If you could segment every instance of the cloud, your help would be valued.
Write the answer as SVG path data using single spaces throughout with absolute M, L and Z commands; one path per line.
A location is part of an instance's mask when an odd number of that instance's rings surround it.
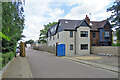
M 95 20 L 99 20 L 101 19 L 96 18 L 98 17 L 102 17 L 101 20 L 103 19 L 104 19 L 110 16 L 112 14 L 110 12 L 106 12 L 107 6 L 114 1 L 109 0 L 81 0 L 83 1 L 74 4 L 74 5 L 77 4 L 79 5 L 74 7 L 70 10 L 70 11 L 65 17 L 65 18 L 72 19 L 84 19 L 85 17 L 85 15 L 89 15 L 90 12 L 91 14 L 91 19 Z
M 64 14 L 64 10 L 58 9 L 60 8 L 55 8 L 54 10 L 50 9 L 52 10 L 46 15 L 49 15 L 53 20 L 57 20 L 58 19 Z
M 38 3 L 34 2 L 27 2 L 25 8 L 25 19 L 26 19 L 25 23 L 26 27 L 23 32 L 23 36 L 24 35 L 27 37 L 23 39 L 25 40 L 25 41 L 30 39 L 37 40 L 39 39 L 40 30 L 44 28 L 43 24 L 44 25 L 50 23 L 48 22 L 58 21 L 59 18 L 64 14 L 64 10 L 62 10 L 58 8 L 52 9 L 49 4 L 50 3 L 41 2 L 43 3 L 39 2 Z
M 108 18 L 111 14 L 110 12 L 106 12 L 107 7 L 112 3 L 113 3 L 114 0 L 58 0 L 60 1 L 54 0 L 26 0 L 25 9 L 25 20 L 26 18 L 25 24 L 26 26 L 23 32 L 23 36 L 24 35 L 27 37 L 23 39 L 26 40 L 30 40 L 28 39 L 38 40 L 39 38 L 40 30 L 44 28 L 44 26 L 42 26 L 50 22 L 57 21 L 59 20 L 57 19 L 80 19 L 80 20 L 85 18 L 85 15 L 89 15 L 90 12 L 91 14 L 91 20 L 102 20 Z

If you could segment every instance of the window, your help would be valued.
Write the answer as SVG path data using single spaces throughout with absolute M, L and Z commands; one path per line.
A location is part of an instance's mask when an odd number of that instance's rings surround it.
M 105 40 L 109 40 L 109 37 L 105 37 Z
M 93 38 L 95 38 L 96 37 L 96 33 L 94 31 L 93 33 Z
M 58 32 L 57 37 L 59 40 L 59 34 Z
M 109 37 L 109 31 L 105 31 L 105 37 Z
M 73 37 L 73 31 L 70 31 L 70 37 Z
M 73 50 L 73 44 L 70 44 L 70 50 Z
M 88 48 L 88 44 L 81 44 L 81 50 L 87 50 Z
M 88 37 L 88 31 L 81 31 L 81 37 Z

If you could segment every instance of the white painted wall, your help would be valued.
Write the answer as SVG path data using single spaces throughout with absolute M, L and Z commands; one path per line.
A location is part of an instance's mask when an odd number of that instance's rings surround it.
M 89 54 L 90 54 L 90 28 L 88 27 L 84 27 L 80 26 L 82 27 L 77 28 L 76 37 L 76 54 L 80 55 Z M 81 33 L 80 32 L 82 31 L 88 31 L 88 37 L 81 37 Z M 81 50 L 81 44 L 88 44 L 88 50 Z
M 73 44 L 73 48 L 74 46 L 74 36 L 71 38 L 70 35 L 70 31 L 62 31 L 60 32 L 55 35 L 54 34 L 54 39 L 53 41 L 53 36 L 52 36 L 50 41 L 50 37 L 48 37 L 47 42 L 48 46 L 52 45 L 51 46 L 56 45 L 56 43 L 61 44 L 65 44 L 65 46 L 66 50 L 65 48 L 66 52 L 65 50 L 66 55 L 74 55 L 74 47 L 73 50 L 70 50 L 70 44 Z M 57 38 L 57 34 L 59 34 L 59 39 Z M 74 34 L 74 32 L 72 33 Z
M 63 44 L 65 44 L 66 50 L 65 48 L 66 52 L 65 50 L 67 56 L 70 56 L 75 55 L 75 31 L 73 31 L 73 37 L 70 37 L 70 31 L 62 31 L 58 33 L 55 35 L 54 34 L 54 39 L 53 41 L 53 36 L 51 37 L 51 41 L 49 36 L 47 39 L 47 45 L 50 46 L 56 45 L 56 43 Z M 80 55 L 83 54 L 90 54 L 90 28 L 88 27 L 80 27 L 77 29 L 76 36 L 76 54 Z M 80 31 L 88 31 L 88 37 L 85 38 L 84 36 L 84 38 L 80 36 Z M 80 44 L 88 44 L 88 50 L 80 50 L 81 48 L 80 49 Z M 70 44 L 73 44 L 73 50 L 70 50 Z M 59 33 L 59 38 L 58 40 L 57 36 Z

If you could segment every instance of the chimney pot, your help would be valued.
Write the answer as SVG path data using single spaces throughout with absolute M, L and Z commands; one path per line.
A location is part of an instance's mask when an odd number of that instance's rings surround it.
M 90 21 L 90 20 L 88 16 L 87 17 L 87 14 L 85 19 L 88 23 L 89 25 Z

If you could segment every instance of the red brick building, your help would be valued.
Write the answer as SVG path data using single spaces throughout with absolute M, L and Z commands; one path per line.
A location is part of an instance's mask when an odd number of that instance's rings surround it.
M 91 46 L 111 46 L 112 40 L 112 32 L 111 25 L 108 20 L 96 21 L 90 21 L 89 16 L 88 18 L 87 14 L 85 20 L 88 22 L 91 27 L 90 32 L 90 42 Z

